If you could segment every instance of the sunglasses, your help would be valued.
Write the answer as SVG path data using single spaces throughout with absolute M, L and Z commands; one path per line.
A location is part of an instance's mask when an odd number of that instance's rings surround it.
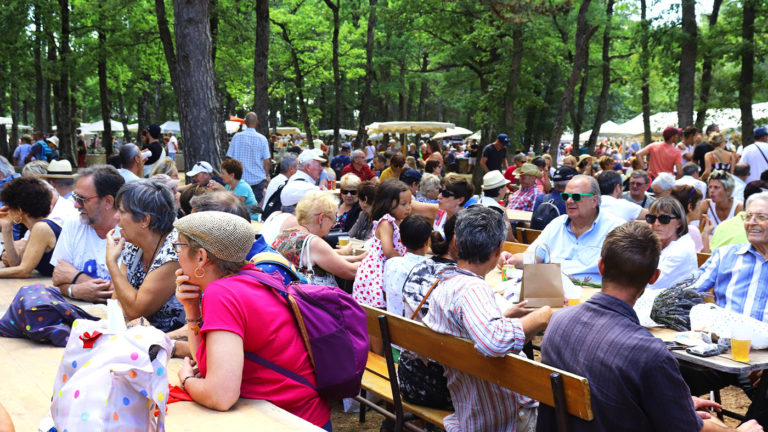
M 564 200 L 562 201 L 567 201 L 570 197 L 574 202 L 578 202 L 582 200 L 582 197 L 592 197 L 596 195 L 592 193 L 568 193 L 562 192 L 560 197 Z
M 457 194 L 447 189 L 440 189 L 439 192 L 442 196 L 446 198 L 455 197 Z
M 658 220 L 660 224 L 665 225 L 669 224 L 673 219 L 680 219 L 680 217 L 678 216 L 663 214 L 657 215 L 647 214 L 645 217 L 646 222 L 649 224 L 653 224 Z
M 357 195 L 357 190 L 341 190 L 341 194 L 344 195 Z
M 84 206 L 85 202 L 98 197 L 98 195 L 99 194 L 88 197 L 84 197 L 74 192 L 73 191 L 72 196 L 72 197 L 75 201 L 77 203 L 81 206 Z
M 647 185 L 647 183 L 645 182 L 630 182 L 629 185 L 631 186 L 638 187 L 642 187 Z

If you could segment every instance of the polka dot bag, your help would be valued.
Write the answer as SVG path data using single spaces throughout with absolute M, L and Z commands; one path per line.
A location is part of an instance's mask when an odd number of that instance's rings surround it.
M 115 334 L 109 334 L 106 320 L 97 321 L 75 320 L 72 325 L 72 330 L 55 381 L 50 414 L 58 431 L 111 431 L 130 432 L 137 431 L 165 431 L 165 412 L 169 389 L 166 367 L 171 353 L 171 342 L 164 333 L 153 327 L 136 326 Z M 155 417 L 154 412 L 157 407 L 160 416 Z

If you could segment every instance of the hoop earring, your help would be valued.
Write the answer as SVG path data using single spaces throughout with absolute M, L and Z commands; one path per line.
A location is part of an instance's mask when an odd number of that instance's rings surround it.
M 202 279 L 205 275 L 206 273 L 204 269 L 198 266 L 193 272 L 194 276 L 199 279 Z M 198 270 L 202 270 L 202 274 L 198 274 Z
M 17 216 L 13 218 L 13 223 L 17 224 L 21 224 L 22 223 L 22 219 L 21 216 L 17 215 Z

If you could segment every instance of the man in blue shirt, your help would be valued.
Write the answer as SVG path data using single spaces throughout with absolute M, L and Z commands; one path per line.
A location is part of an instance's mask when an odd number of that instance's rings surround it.
M 613 431 L 626 430 L 649 431 L 705 431 L 734 430 L 706 421 L 711 415 L 696 410 L 709 407 L 721 409 L 715 402 L 692 397 L 678 369 L 677 362 L 663 342 L 640 325 L 633 306 L 644 291 L 646 285 L 655 281 L 660 273 L 657 268 L 661 250 L 660 241 L 647 224 L 637 221 L 632 221 L 615 229 L 608 234 L 603 245 L 598 266 L 603 278 L 602 290 L 580 306 L 569 307 L 555 313 L 542 340 L 541 362 L 587 378 L 590 384 L 590 395 L 595 418 L 591 423 L 572 416 L 567 419 L 569 431 Z M 537 431 L 553 431 L 557 429 L 554 410 L 542 404 L 539 411 Z M 752 419 L 737 430 L 762 431 L 761 427 Z
M 259 122 L 257 115 L 250 111 L 245 117 L 245 122 L 246 130 L 239 132 L 233 136 L 226 156 L 240 161 L 243 166 L 243 174 L 242 179 L 251 186 L 252 190 L 257 201 L 261 204 L 266 186 L 270 179 L 271 157 L 269 149 L 269 145 L 265 136 L 257 132 L 255 128 L 258 126 Z
M 593 282 L 600 282 L 601 276 L 598 270 L 597 263 L 605 236 L 616 227 L 624 223 L 623 220 L 599 212 L 600 194 L 599 185 L 593 176 L 577 175 L 568 183 L 563 194 L 566 205 L 566 214 L 559 216 L 550 222 L 532 245 L 527 250 L 533 253 L 538 245 L 546 245 L 551 253 L 551 263 L 560 263 L 562 272 L 582 280 L 588 278 Z M 499 264 L 511 264 L 522 269 L 523 253 L 513 254 L 503 252 L 500 258 Z
M 345 167 L 351 163 L 350 152 L 350 145 L 347 143 L 342 143 L 339 154 L 333 158 L 330 165 L 336 174 L 336 179 L 340 180 L 342 176 L 342 171 Z

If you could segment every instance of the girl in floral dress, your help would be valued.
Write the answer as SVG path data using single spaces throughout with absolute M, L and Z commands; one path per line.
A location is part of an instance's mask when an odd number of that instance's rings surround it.
M 386 305 L 383 288 L 383 269 L 385 261 L 389 258 L 404 255 L 406 250 L 400 239 L 399 223 L 411 213 L 411 192 L 406 184 L 398 180 L 387 180 L 381 184 L 377 190 L 371 213 L 375 237 L 367 254 L 359 266 L 353 285 L 353 296 L 359 303 L 383 309 Z

